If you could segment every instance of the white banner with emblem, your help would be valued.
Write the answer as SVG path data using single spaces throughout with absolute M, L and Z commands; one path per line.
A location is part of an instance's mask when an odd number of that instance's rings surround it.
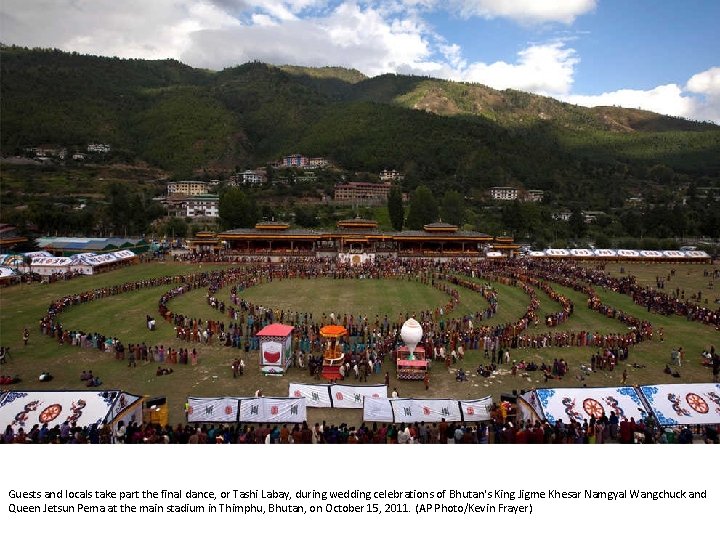
M 289 383 L 289 397 L 297 398 L 304 397 L 308 407 L 359 408 L 363 408 L 363 397 L 378 398 L 387 398 L 388 388 L 385 384 L 373 385 L 315 384 Z
M 335 408 L 363 408 L 363 397 L 376 398 L 387 398 L 387 385 L 360 386 L 333 384 L 330 389 L 332 400 L 332 406 Z
M 395 423 L 406 422 L 437 422 L 442 420 L 443 418 L 448 421 L 461 421 L 462 418 L 458 400 L 436 399 L 395 399 L 391 401 Z
M 233 422 L 237 421 L 238 411 L 238 398 L 227 397 L 213 398 L 188 397 L 188 422 Z
M 490 413 L 493 403 L 492 398 L 489 396 L 484 398 L 475 400 L 462 400 L 459 402 L 464 421 L 468 422 L 473 421 L 477 422 L 490 420 L 491 416 Z
M 256 398 L 242 399 L 240 403 L 240 422 L 246 422 L 290 423 L 299 423 L 307 420 L 306 402 L 305 398 L 285 398 L 270 397 L 266 398 Z
M 315 385 L 311 384 L 289 383 L 289 397 L 294 398 L 305 398 L 307 407 L 313 407 L 328 408 L 332 407 L 332 401 L 330 397 L 330 389 L 331 385 L 327 384 L 319 384 Z

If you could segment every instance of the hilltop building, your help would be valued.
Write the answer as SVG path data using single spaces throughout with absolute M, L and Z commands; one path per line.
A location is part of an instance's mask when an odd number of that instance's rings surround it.
M 491 197 L 495 200 L 510 201 L 518 199 L 519 188 L 513 187 L 492 187 L 489 192 Z
M 401 181 L 404 179 L 404 175 L 394 169 L 390 171 L 385 169 L 380 173 L 379 178 L 381 182 L 388 182 L 392 183 Z
M 183 202 L 182 207 L 184 211 L 184 216 L 190 218 L 219 218 L 219 196 L 211 194 L 204 194 L 187 198 Z
M 542 202 L 544 195 L 544 190 L 525 190 L 517 187 L 505 186 L 503 187 L 493 187 L 489 190 L 489 194 L 492 199 L 502 201 L 508 201 L 519 200 L 525 202 Z
M 273 167 L 278 168 L 291 168 L 314 169 L 325 167 L 329 164 L 327 158 L 321 157 L 308 157 L 301 154 L 290 154 L 282 157 L 279 161 L 272 164 Z
M 334 198 L 336 202 L 348 202 L 364 204 L 379 204 L 387 201 L 391 187 L 389 182 L 380 183 L 360 182 L 349 182 L 342 184 L 337 184 L 335 187 Z
M 194 196 L 208 194 L 208 182 L 191 180 L 187 181 L 169 182 L 167 186 L 167 192 L 169 197 L 180 196 Z
M 249 185 L 256 186 L 261 185 L 267 182 L 267 174 L 265 170 L 261 168 L 257 169 L 251 170 L 246 170 L 240 173 L 236 173 L 230 176 L 227 185 L 235 187 L 242 185 Z

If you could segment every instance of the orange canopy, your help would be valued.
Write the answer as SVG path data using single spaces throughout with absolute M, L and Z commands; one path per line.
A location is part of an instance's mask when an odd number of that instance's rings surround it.
M 328 325 L 330 326 L 325 326 L 320 329 L 320 334 L 322 337 L 331 338 L 335 337 L 335 338 L 347 335 L 347 331 L 344 326 L 334 325 Z

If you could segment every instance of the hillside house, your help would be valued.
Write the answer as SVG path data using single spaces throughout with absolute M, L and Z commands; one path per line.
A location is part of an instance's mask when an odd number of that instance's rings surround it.
M 513 187 L 492 187 L 489 191 L 491 198 L 495 200 L 505 201 L 509 201 L 516 200 L 519 194 L 519 188 Z
M 379 176 L 381 182 L 398 182 L 403 180 L 404 176 L 400 173 L 394 169 L 390 170 L 384 169 Z
M 219 218 L 219 195 L 204 194 L 186 198 L 183 203 L 184 216 L 191 218 L 200 218 L 204 217 L 209 218 Z
M 187 181 L 169 182 L 167 186 L 167 192 L 169 197 L 178 196 L 194 196 L 208 194 L 208 186 L 207 182 L 190 180 L 192 181 Z
M 337 184 L 335 187 L 334 198 L 336 202 L 352 202 L 379 203 L 387 201 L 391 187 L 390 183 L 349 182 L 342 184 Z
M 257 169 L 253 170 L 246 170 L 240 173 L 239 178 L 243 185 L 261 185 L 267 182 L 267 175 L 265 170 L 261 169 Z
M 87 145 L 87 152 L 100 153 L 108 153 L 111 151 L 111 147 L 109 144 L 95 143 L 91 143 Z

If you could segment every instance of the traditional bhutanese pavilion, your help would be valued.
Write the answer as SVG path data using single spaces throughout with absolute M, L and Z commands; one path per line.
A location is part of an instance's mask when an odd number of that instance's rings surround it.
M 336 230 L 327 232 L 323 240 L 334 251 L 347 254 L 380 253 L 384 254 L 394 252 L 397 248 L 392 233 L 379 231 L 377 221 L 358 218 L 338 221 Z
M 273 323 L 260 330 L 257 335 L 260 339 L 260 358 L 259 360 L 261 372 L 267 375 L 283 375 L 292 363 L 292 336 L 293 326 L 277 323 Z
M 421 231 L 417 230 L 402 231 L 393 235 L 398 247 L 398 255 L 445 256 L 480 256 L 483 252 L 485 247 L 489 247 L 492 237 L 484 233 L 458 230 L 458 226 L 446 223 L 437 222 L 425 225 Z
M 298 229 L 290 229 L 289 223 L 277 222 L 260 222 L 253 228 L 233 229 L 218 234 L 217 239 L 226 242 L 230 251 L 246 254 L 271 254 L 280 256 L 297 254 L 304 255 L 313 254 L 316 242 L 322 239 L 323 234 L 319 231 Z
M 496 236 L 491 246 L 492 251 L 501 253 L 504 256 L 511 256 L 516 253 L 520 248 L 519 244 L 514 243 L 514 238 L 507 236 Z
M 196 233 L 195 237 L 188 241 L 188 249 L 197 252 L 215 252 L 220 251 L 223 247 L 222 240 L 218 239 L 217 234 L 211 231 L 200 231 Z
M 483 233 L 461 230 L 455 225 L 444 223 L 434 223 L 423 226 L 423 230 L 408 230 L 399 232 L 379 231 L 377 221 L 356 218 L 337 222 L 336 230 L 321 230 L 291 229 L 289 223 L 275 222 L 260 222 L 254 228 L 228 230 L 217 235 L 217 240 L 225 242 L 229 251 L 237 253 L 280 256 L 293 255 L 316 255 L 333 256 L 337 254 L 418 256 L 447 257 L 465 256 L 478 257 L 490 249 L 509 255 L 519 248 L 509 237 L 493 237 Z M 210 236 L 205 241 L 212 242 Z

